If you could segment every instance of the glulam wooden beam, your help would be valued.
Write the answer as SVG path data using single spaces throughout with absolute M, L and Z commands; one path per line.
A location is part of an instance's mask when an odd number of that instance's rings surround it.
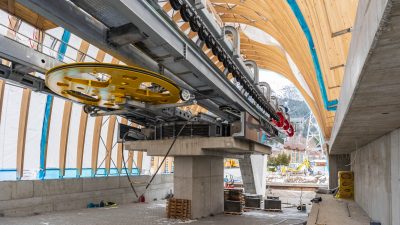
M 136 164 L 140 174 L 141 174 L 143 162 L 143 153 L 142 151 L 138 151 L 137 156 L 137 162 Z
M 15 14 L 15 0 L 7 0 L 7 2 L 8 8 L 7 8 L 9 13 L 11 14 Z
M 111 62 L 113 64 L 119 64 L 120 60 L 119 60 L 115 58 L 113 58 Z
M 89 48 L 90 44 L 84 40 L 82 40 L 79 50 L 77 54 L 77 56 L 76 61 L 79 62 L 84 62 L 87 55 L 87 52 Z
M 86 138 L 86 131 L 87 125 L 88 115 L 82 108 L 81 111 L 80 117 L 80 121 L 78 133 L 77 154 L 76 169 L 77 167 L 77 175 L 78 177 L 82 175 L 83 156 L 84 152 L 84 146 Z M 84 62 L 86 57 L 86 54 L 89 48 L 90 44 L 84 40 L 82 40 L 76 60 L 78 62 Z
M 59 165 L 59 176 L 62 177 L 65 175 L 66 155 L 67 155 L 68 141 L 69 131 L 72 106 L 73 103 L 69 101 L 65 101 L 64 105 L 64 109 L 63 113 L 60 140 L 60 144 Z
M 91 168 L 92 166 L 92 176 L 95 176 L 96 172 L 97 172 L 98 156 L 100 139 L 102 124 L 103 117 L 99 116 L 101 117 L 96 117 L 95 121 L 93 134 L 92 151 Z
M 112 157 L 113 145 L 113 141 L 115 128 L 116 120 L 116 116 L 112 115 L 109 119 L 108 129 L 106 143 L 106 156 L 105 163 L 106 173 L 107 175 L 110 173 L 110 169 Z
M 160 171 L 161 173 L 165 173 L 165 165 L 166 161 L 164 161 L 161 166 Z M 167 158 L 166 160 L 168 160 Z M 161 162 L 160 161 L 160 163 L 161 163 Z
M 22 101 L 21 102 L 20 108 L 19 125 L 18 130 L 17 151 L 17 163 L 16 167 L 17 175 L 17 179 L 21 179 L 23 177 L 24 163 L 25 148 L 26 136 L 27 125 L 29 112 L 29 107 L 31 94 L 31 90 L 29 89 L 23 89 Z
M 94 128 L 93 136 L 92 151 L 92 160 L 91 164 L 92 168 L 92 176 L 96 176 L 95 175 L 97 171 L 97 166 L 98 156 L 99 146 L 101 135 L 102 123 L 103 117 L 101 116 L 97 117 L 96 118 Z M 99 49 L 97 54 L 96 57 L 96 61 L 101 62 L 103 62 L 105 57 L 105 52 Z
M 172 173 L 172 165 L 174 161 L 174 158 L 173 157 L 169 157 L 168 162 L 168 172 L 171 173 Z
M 124 150 L 123 149 L 123 145 L 122 143 L 118 143 L 117 146 L 117 168 L 119 175 L 121 172 L 123 163 L 122 160 L 122 155 Z M 126 125 L 127 123 L 128 122 L 126 118 L 122 118 L 121 120 L 121 124 L 122 124 Z
M 158 166 L 159 168 L 160 162 L 160 157 L 156 156 L 154 156 L 154 161 L 153 168 L 154 172 L 157 171 Z
M 127 175 L 131 175 L 132 173 L 133 163 L 134 151 L 129 151 L 128 156 L 127 162 L 128 166 L 128 172 L 129 174 Z
M 79 128 L 78 133 L 77 153 L 77 159 L 76 164 L 77 172 L 77 176 L 81 176 L 82 174 L 83 157 L 84 151 L 84 147 L 86 136 L 86 130 L 87 126 L 88 114 L 82 109 L 81 111 Z
M 47 20 L 23 5 L 19 3 L 14 0 L 0 0 L 0 8 L 8 13 L 17 17 L 20 18 L 34 27 L 36 27 L 45 30 L 51 29 L 57 27 L 57 25 L 52 22 L 48 20 Z

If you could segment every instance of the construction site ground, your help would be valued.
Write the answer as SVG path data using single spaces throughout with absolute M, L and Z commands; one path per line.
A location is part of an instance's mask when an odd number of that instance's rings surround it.
M 327 225 L 370 225 L 370 219 L 364 211 L 357 205 L 355 201 L 351 200 L 337 199 L 332 196 L 334 195 L 321 194 L 316 195 L 322 197 L 322 201 L 318 203 L 314 203 L 308 219 L 308 223 L 306 224 Z
M 277 225 L 302 224 L 307 221 L 313 225 L 318 224 L 341 225 L 345 224 L 352 225 L 367 225 L 370 221 L 362 209 L 360 209 L 354 201 L 334 199 L 332 195 L 321 195 L 323 200 L 311 209 L 311 204 L 310 200 L 315 197 L 315 192 L 311 191 L 275 190 L 267 190 L 267 195 L 279 196 L 282 201 L 282 212 L 268 212 L 260 210 L 249 210 L 240 215 L 227 215 L 221 214 L 197 220 L 184 221 L 166 218 L 166 201 L 162 200 L 146 203 L 134 203 L 107 208 L 96 208 L 80 209 L 69 211 L 56 212 L 24 217 L 0 217 L 0 225 L 92 225 L 90 224 L 103 225 L 113 224 L 118 225 L 169 225 L 178 224 L 209 225 L 213 224 L 240 225 Z M 297 205 L 301 202 L 307 205 L 307 212 L 301 212 L 297 210 Z M 350 218 L 348 215 L 347 204 L 350 212 Z
M 301 194 L 303 202 L 308 202 L 315 196 L 314 192 L 287 191 L 281 190 L 272 190 L 273 195 L 278 196 L 282 199 L 282 203 L 283 212 L 268 212 L 260 210 L 252 210 L 245 212 L 241 215 L 227 215 L 221 214 L 197 220 L 182 221 L 173 219 L 166 218 L 166 209 L 165 200 L 162 200 L 149 203 L 134 203 L 108 208 L 97 208 L 79 209 L 71 211 L 67 211 L 51 213 L 25 217 L 0 217 L 0 225 L 89 225 L 93 224 L 100 225 L 106 225 L 110 224 L 121 225 L 151 225 L 188 224 L 199 225 L 208 224 L 245 225 L 277 224 L 281 225 L 296 224 L 301 224 L 307 220 L 307 212 L 300 212 L 294 207 L 298 204 Z M 307 206 L 309 210 L 310 205 Z

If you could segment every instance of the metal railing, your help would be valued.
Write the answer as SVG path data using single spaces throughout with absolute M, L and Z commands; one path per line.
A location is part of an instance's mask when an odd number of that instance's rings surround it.
M 21 33 L 16 30 L 10 28 L 3 24 L 0 24 L 0 34 L 8 38 L 33 49 L 44 54 L 53 58 L 59 58 L 56 56 L 62 55 L 62 62 L 67 63 L 72 63 L 77 61 L 81 61 L 98 62 L 97 60 L 86 53 L 81 51 L 57 38 L 49 34 L 44 32 L 43 35 L 42 42 L 37 40 L 33 37 L 29 37 Z M 66 54 L 62 54 L 58 52 L 58 49 L 61 44 L 67 45 L 68 53 L 72 55 L 76 55 L 76 58 L 72 58 L 72 57 Z M 14 35 L 6 35 L 10 32 L 10 33 Z

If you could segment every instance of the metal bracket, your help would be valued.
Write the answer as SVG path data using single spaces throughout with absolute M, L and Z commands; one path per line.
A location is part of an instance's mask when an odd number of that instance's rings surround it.
M 228 68 L 225 68 L 223 72 L 226 77 L 229 73 L 229 72 Z
M 157 65 L 159 66 L 159 74 L 164 75 L 165 69 L 165 67 L 161 64 Z
M 206 4 L 205 0 L 191 0 L 193 3 L 194 7 L 198 10 L 204 9 Z
M 107 31 L 107 35 L 106 38 L 107 42 L 114 46 L 121 46 L 141 41 L 145 40 L 147 37 L 141 33 L 139 29 L 134 25 L 132 23 L 128 23 L 118 27 L 112 27 Z
M 200 39 L 199 38 L 196 42 L 196 44 L 201 50 L 204 46 L 205 42 Z
M 183 56 L 186 60 L 187 58 L 187 44 L 184 44 L 183 52 Z
M 122 115 L 131 113 L 127 110 L 123 109 L 121 110 L 105 111 L 98 111 L 90 114 L 90 116 L 94 117 L 101 116 L 118 115 Z
M 173 108 L 187 106 L 193 105 L 198 103 L 197 102 L 197 101 L 193 99 L 185 102 L 172 104 L 168 104 L 152 105 L 147 105 L 146 103 L 146 109 L 156 109 Z
M 20 64 L 12 63 L 12 65 L 10 69 L 9 67 L 2 65 L 0 65 L 0 78 L 8 81 L 17 85 L 27 88 L 29 88 L 35 91 L 44 91 L 45 89 L 45 81 L 42 79 L 29 74 L 19 72 L 19 71 L 11 69 L 12 68 L 22 68 Z
M 188 106 L 192 105 L 197 104 L 197 101 L 194 99 L 188 101 L 180 103 L 166 104 L 154 105 L 133 100 L 128 100 L 126 104 L 131 107 L 134 107 L 144 109 L 154 110 L 158 109 L 173 108 L 179 107 Z

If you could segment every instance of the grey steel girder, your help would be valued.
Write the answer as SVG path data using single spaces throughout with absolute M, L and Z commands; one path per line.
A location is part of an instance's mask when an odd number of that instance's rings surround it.
M 16 0 L 20 3 L 49 19 L 116 57 L 129 64 L 136 64 L 157 72 L 162 69 L 164 75 L 172 79 L 180 86 L 193 92 L 199 93 L 200 87 L 194 88 L 197 82 L 203 83 L 203 88 L 207 89 L 215 90 L 214 94 L 208 96 L 212 101 L 205 98 L 198 101 L 198 103 L 219 116 L 225 118 L 230 117 L 218 109 L 221 104 L 228 103 L 237 107 L 241 110 L 247 111 L 256 117 L 266 118 L 266 116 L 257 111 L 255 107 L 245 99 L 215 66 L 211 62 L 204 53 L 200 52 L 192 41 L 187 38 L 169 21 L 148 2 L 143 0 L 134 1 L 122 0 L 108 1 L 102 0 L 92 1 L 82 1 L 88 4 L 95 3 L 95 7 L 91 10 L 104 10 L 104 5 L 110 4 L 113 6 L 105 9 L 112 11 L 113 9 L 117 14 L 110 16 L 116 21 L 122 21 L 131 23 L 138 27 L 141 32 L 145 33 L 149 37 L 144 41 L 147 43 L 153 43 L 155 46 L 150 45 L 153 50 L 157 48 L 165 50 L 171 55 L 164 59 L 155 60 L 132 44 L 115 47 L 111 45 L 107 41 L 106 34 L 110 27 L 92 17 L 70 2 L 62 0 L 55 0 L 51 1 L 43 0 Z M 187 69 L 188 74 L 183 74 L 175 73 L 174 68 Z M 114 24 L 121 26 L 122 24 Z
M 20 43 L 4 36 L 0 34 L 0 58 L 2 58 L 12 62 L 11 67 L 1 65 L 0 72 L 0 79 L 3 79 L 10 83 L 23 87 L 32 89 L 32 90 L 54 95 L 52 91 L 45 86 L 44 80 L 28 73 L 33 72 L 45 73 L 49 69 L 61 64 L 61 62 L 54 58 L 43 53 L 39 52 Z
M 7 83 L 30 89 L 43 93 L 53 95 L 65 99 L 64 97 L 57 95 L 45 86 L 45 80 L 39 77 L 28 74 L 31 72 L 35 72 L 44 73 L 55 66 L 63 64 L 64 63 L 54 58 L 6 37 L 0 34 L 0 57 L 9 61 L 11 61 L 11 66 L 0 65 L 0 79 L 6 80 Z M 155 106 L 137 102 L 133 104 L 136 101 L 130 101 L 126 104 L 127 108 L 123 110 L 107 111 L 103 111 L 90 114 L 94 116 L 105 115 L 117 115 L 124 116 L 128 118 L 133 117 L 137 117 L 139 118 L 138 122 L 154 120 L 155 123 L 158 120 L 172 121 L 178 118 L 187 119 L 191 117 L 191 113 L 187 111 L 176 108 L 177 107 L 185 106 L 195 104 L 196 100 L 192 99 L 188 101 L 180 103 Z M 203 116 L 201 120 L 211 120 L 208 118 L 215 118 L 211 116 L 207 118 Z
M 62 64 L 61 62 L 49 56 L 37 51 L 22 44 L 16 41 L 6 37 L 0 34 L 0 57 L 20 64 L 31 68 L 35 71 L 42 73 L 44 73 L 48 70 L 58 65 Z

